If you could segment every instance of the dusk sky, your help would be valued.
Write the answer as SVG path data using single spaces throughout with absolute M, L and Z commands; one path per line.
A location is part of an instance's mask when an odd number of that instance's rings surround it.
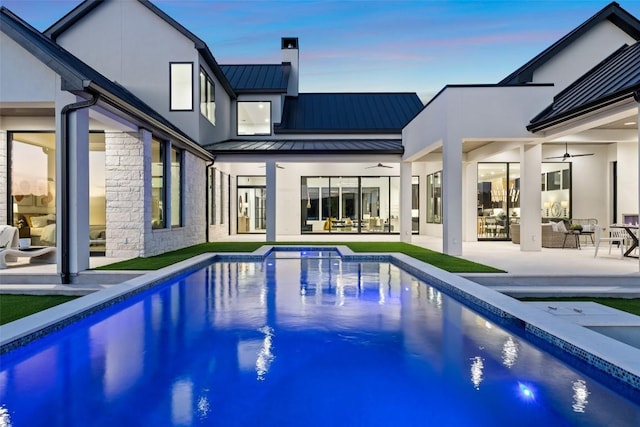
M 300 87 L 301 92 L 362 91 L 402 91 L 417 92 L 425 102 L 446 84 L 495 83 L 523 64 L 579 25 L 610 2 L 595 0 L 549 0 L 509 1 L 429 0 L 395 1 L 344 0 L 340 1 L 204 0 L 151 0 L 159 7 L 206 42 L 220 64 L 256 63 L 280 63 L 280 37 L 299 37 L 301 70 Z M 39 30 L 44 30 L 82 2 L 78 0 L 0 0 L 0 4 L 8 8 Z M 620 0 L 620 5 L 636 17 L 640 17 L 640 0 Z

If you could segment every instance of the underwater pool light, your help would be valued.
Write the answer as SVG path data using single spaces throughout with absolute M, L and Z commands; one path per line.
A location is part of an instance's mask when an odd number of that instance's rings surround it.
M 535 399 L 535 395 L 532 389 L 532 388 L 527 385 L 522 383 L 518 383 L 519 389 L 520 394 L 524 399 L 531 400 Z

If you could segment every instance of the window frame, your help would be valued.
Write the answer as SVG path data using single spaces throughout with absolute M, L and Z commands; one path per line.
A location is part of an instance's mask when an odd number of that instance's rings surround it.
M 185 150 L 179 148 L 172 144 L 169 144 L 169 159 L 168 166 L 171 172 L 169 195 L 171 217 L 169 221 L 171 228 L 178 228 L 183 226 L 184 208 L 183 210 L 184 202 L 184 168 Z M 179 181 L 177 190 L 179 191 L 177 203 L 178 215 L 178 223 L 174 224 L 174 216 L 176 207 L 174 201 L 174 184 L 173 174 L 174 160 L 173 156 L 175 152 L 176 155 L 177 163 L 179 167 L 178 175 Z
M 200 67 L 200 112 L 212 125 L 216 126 L 216 120 L 215 113 L 216 115 L 215 92 L 215 84 L 204 68 Z M 213 99 L 209 99 L 211 94 Z
M 236 136 L 270 136 L 273 134 L 272 101 L 250 100 L 245 101 L 236 101 Z M 252 134 L 242 133 L 242 135 L 239 131 L 240 124 L 239 119 L 239 112 L 240 104 L 251 104 L 249 103 L 258 104 L 267 104 L 269 112 L 268 116 L 269 118 L 269 129 L 268 133 L 250 133 Z
M 152 146 L 151 151 L 153 155 L 153 144 L 155 143 L 159 144 L 159 158 L 162 163 L 161 166 L 162 176 L 154 176 L 153 167 L 154 162 L 152 156 L 151 163 L 151 179 L 150 186 L 152 194 L 151 221 L 151 228 L 154 230 L 160 230 L 168 228 L 167 213 L 167 209 L 168 191 L 167 186 L 168 182 L 167 175 L 167 154 L 168 142 L 164 140 L 152 137 L 151 142 Z M 154 224 L 153 209 L 153 182 L 154 178 L 161 178 L 162 186 L 159 196 L 159 202 L 162 206 L 162 211 L 161 222 Z
M 169 111 L 194 111 L 194 74 L 193 76 L 194 62 L 169 62 Z M 174 66 L 178 65 L 190 65 L 190 108 L 174 108 Z

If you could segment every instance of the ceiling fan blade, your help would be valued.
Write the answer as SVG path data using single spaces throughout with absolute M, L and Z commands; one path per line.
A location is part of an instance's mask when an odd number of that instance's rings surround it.
M 381 163 L 377 163 L 379 164 L 373 166 L 367 167 L 365 169 L 381 167 L 379 168 L 393 168 L 392 166 L 388 166 Z
M 575 157 L 590 156 L 594 155 L 596 153 L 590 153 L 586 154 L 581 154 L 571 155 L 571 157 Z
M 559 156 L 547 157 L 544 159 L 564 159 L 567 157 L 563 155 L 564 156 Z

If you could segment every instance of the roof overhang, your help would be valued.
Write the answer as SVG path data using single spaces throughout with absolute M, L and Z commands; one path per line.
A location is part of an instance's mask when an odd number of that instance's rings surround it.
M 402 155 L 404 151 L 401 139 L 315 139 L 313 140 L 231 140 L 204 146 L 213 155 L 225 154 L 280 155 L 284 154 L 293 155 L 360 154 L 379 154 Z

